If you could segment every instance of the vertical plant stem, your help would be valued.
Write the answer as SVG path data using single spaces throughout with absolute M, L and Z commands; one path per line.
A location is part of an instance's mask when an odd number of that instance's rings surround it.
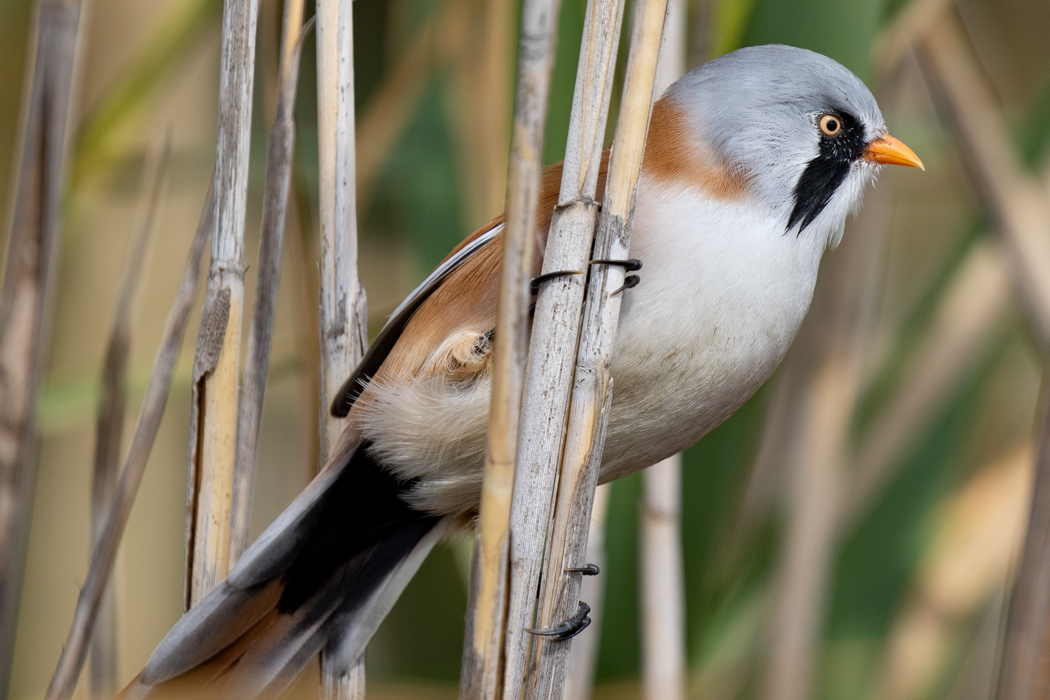
M 640 614 L 643 694 L 646 700 L 681 700 L 685 698 L 686 665 L 685 650 L 685 600 L 681 532 L 681 477 L 682 459 L 679 453 L 643 471 L 643 492 L 640 507 Z
M 666 459 L 644 471 L 640 521 L 640 600 L 643 692 L 646 700 L 684 700 L 686 675 L 684 570 L 681 539 L 681 481 L 682 459 L 680 454 Z M 658 95 L 684 73 L 687 42 L 685 0 L 669 0 L 656 90 Z
M 581 587 L 581 599 L 588 601 L 592 609 L 590 614 L 592 621 L 587 634 L 581 635 L 575 639 L 569 654 L 568 669 L 563 698 L 567 700 L 588 700 L 592 698 L 600 644 L 605 594 L 605 575 L 584 577 Z M 602 484 L 596 490 L 588 536 L 586 561 L 604 571 L 606 564 L 605 532 L 612 484 Z
M 582 565 L 613 387 L 609 370 L 622 297 L 613 293 L 624 285 L 625 272 L 621 266 L 598 265 L 593 267 L 588 283 L 566 432 L 564 452 L 554 511 L 554 522 L 540 594 L 539 626 L 546 629 L 576 614 L 579 602 L 580 574 L 564 570 Z M 627 70 L 594 250 L 594 259 L 625 259 L 628 255 L 633 214 L 652 104 L 664 24 L 667 11 L 667 0 L 646 0 L 636 5 Z M 526 698 L 558 700 L 563 690 L 570 641 L 539 640 L 526 683 Z
M 101 380 L 102 392 L 97 418 L 91 506 L 91 542 L 95 546 L 100 540 L 117 481 L 126 401 L 126 378 L 135 303 L 137 299 L 149 241 L 159 205 L 163 179 L 170 152 L 170 131 L 160 151 L 147 159 L 140 209 L 131 238 L 129 255 L 125 263 L 114 316 L 114 320 L 106 350 Z M 117 658 L 116 604 L 114 588 L 110 584 L 105 590 L 96 622 L 91 651 L 91 688 L 93 697 L 110 697 L 116 692 Z
M 367 343 L 367 301 L 357 273 L 357 239 L 355 161 L 355 130 L 352 1 L 348 0 L 319 0 L 317 4 L 317 59 L 320 205 L 320 304 L 319 308 L 320 384 L 320 454 L 327 460 L 342 430 L 344 421 L 329 412 L 330 401 L 359 360 Z M 331 699 L 364 698 L 364 656 L 346 666 L 335 662 L 322 651 L 321 666 L 322 697 Z
M 537 296 L 522 407 L 521 429 L 509 527 L 513 533 L 511 545 L 509 606 L 506 627 L 506 687 L 503 696 L 509 700 L 521 697 L 532 640 L 525 630 L 535 626 L 536 592 L 540 578 L 545 546 L 550 530 L 553 505 L 581 321 L 586 274 L 559 276 L 542 285 Z M 587 270 L 599 208 L 595 200 L 623 12 L 623 0 L 590 0 L 586 12 L 558 206 L 554 210 L 541 272 Z
M 531 273 L 544 137 L 559 4 L 558 0 L 526 0 L 523 6 L 519 50 L 515 113 L 507 181 L 505 226 L 502 236 L 503 252 L 499 286 L 497 325 L 494 339 L 492 383 L 483 485 L 476 541 L 476 573 L 472 579 L 459 697 L 494 699 L 503 693 L 503 663 L 506 616 L 511 498 L 514 486 L 529 313 L 528 281 Z
M 215 177 L 215 233 L 212 242 L 208 288 L 194 360 L 188 491 L 187 583 L 185 604 L 187 608 L 199 601 L 228 572 L 233 481 L 236 452 L 241 330 L 244 284 L 244 233 L 248 174 L 257 13 L 257 0 L 226 0 L 223 17 L 218 138 Z
M 289 0 L 285 3 L 281 53 L 274 121 L 269 135 L 260 242 L 258 279 L 255 306 L 249 331 L 237 439 L 236 465 L 233 485 L 230 566 L 234 564 L 248 544 L 251 523 L 252 493 L 256 466 L 256 455 L 274 319 L 280 281 L 280 268 L 295 136 L 294 109 L 303 32 L 309 28 L 302 26 L 304 0 Z
M 182 282 L 167 318 L 163 335 L 131 442 L 128 448 L 102 531 L 95 545 L 89 570 L 79 595 L 69 633 L 46 696 L 46 700 L 65 700 L 71 698 L 88 650 L 88 644 L 106 585 L 113 567 L 121 537 L 142 479 L 151 450 L 159 429 L 190 314 L 193 308 L 200 271 L 201 258 L 215 227 L 214 182 L 208 190 L 197 231 L 190 250 Z
M 36 389 L 47 348 L 47 305 L 56 255 L 60 209 L 73 116 L 82 49 L 80 37 L 84 7 L 81 1 L 40 0 L 35 4 L 23 90 L 19 145 L 14 172 L 8 242 L 0 304 L 0 690 L 9 685 L 24 565 L 26 537 L 34 483 L 34 413 Z

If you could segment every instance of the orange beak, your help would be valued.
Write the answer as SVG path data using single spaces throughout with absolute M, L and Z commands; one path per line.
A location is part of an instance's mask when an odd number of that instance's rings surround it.
M 919 168 L 925 170 L 924 165 L 915 153 L 905 144 L 888 133 L 880 138 L 873 141 L 869 144 L 863 155 L 867 160 L 881 164 L 893 164 Z

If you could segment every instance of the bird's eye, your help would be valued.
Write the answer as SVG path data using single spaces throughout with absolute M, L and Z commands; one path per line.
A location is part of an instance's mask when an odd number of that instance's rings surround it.
M 830 137 L 835 137 L 841 132 L 842 128 L 841 120 L 836 116 L 829 114 L 825 114 L 820 117 L 819 126 L 823 134 Z

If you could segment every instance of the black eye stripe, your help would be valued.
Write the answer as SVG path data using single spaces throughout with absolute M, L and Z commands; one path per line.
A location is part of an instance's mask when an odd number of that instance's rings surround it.
M 808 163 L 795 188 L 794 194 L 795 204 L 787 225 L 787 231 L 799 224 L 799 234 L 824 210 L 847 175 L 852 165 L 863 153 L 866 145 L 863 125 L 851 115 L 837 112 L 826 113 L 839 121 L 840 129 L 834 136 L 828 136 L 821 129 L 818 117 L 817 132 L 820 138 L 818 155 Z

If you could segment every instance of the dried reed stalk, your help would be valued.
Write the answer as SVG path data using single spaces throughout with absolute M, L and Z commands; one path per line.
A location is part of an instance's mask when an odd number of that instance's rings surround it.
M 476 540 L 475 571 L 472 577 L 460 683 L 460 698 L 495 699 L 503 694 L 504 631 L 506 627 L 510 541 L 510 513 L 515 474 L 529 316 L 529 278 L 531 273 L 545 126 L 559 6 L 558 0 L 525 0 L 522 10 L 515 113 L 507 181 L 505 221 L 492 366 L 492 382 L 484 476 Z
M 213 238 L 208 286 L 194 360 L 189 462 L 187 527 L 186 608 L 196 603 L 228 573 L 232 493 L 236 453 L 240 350 L 244 284 L 244 237 L 258 0 L 226 0 L 223 17 L 217 154 L 215 170 L 215 234 Z
M 160 201 L 163 178 L 170 154 L 171 136 L 169 131 L 159 153 L 153 153 L 147 158 L 141 200 L 119 289 L 113 324 L 105 352 L 101 381 L 101 396 L 97 417 L 91 505 L 91 542 L 95 546 L 100 540 L 117 482 L 126 402 L 126 379 L 134 312 L 149 242 Z M 111 697 L 116 691 L 117 659 L 116 600 L 113 586 L 109 585 L 105 589 L 95 624 L 91 648 L 91 690 L 94 697 Z
M 506 632 L 507 684 L 504 696 L 509 699 L 520 697 L 532 638 L 524 630 L 535 626 L 535 593 L 540 579 L 545 543 L 550 533 L 552 510 L 579 333 L 586 274 L 557 277 L 542 285 L 537 298 L 522 407 L 519 457 L 514 482 L 510 527 L 514 535 L 511 543 L 510 596 Z M 542 269 L 543 274 L 563 270 L 587 270 L 599 207 L 595 198 L 623 14 L 623 0 L 590 0 L 586 13 L 558 205 L 554 211 Z
M 367 301 L 357 273 L 357 239 L 355 161 L 355 130 L 352 1 L 348 0 L 320 0 L 317 4 L 317 55 L 320 206 L 320 289 L 319 322 L 320 373 L 319 410 L 320 455 L 327 459 L 342 430 L 344 421 L 328 412 L 332 398 L 358 362 L 367 343 Z M 364 655 L 345 666 L 333 663 L 326 653 L 321 654 L 321 692 L 324 699 L 364 698 Z
M 684 569 L 681 539 L 681 475 L 682 461 L 680 453 L 659 463 L 643 472 L 643 492 L 640 507 L 640 531 L 639 554 L 643 695 L 648 700 L 684 700 L 686 688 L 685 617 Z
M 280 267 L 295 138 L 294 109 L 302 42 L 309 25 L 303 26 L 303 0 L 289 0 L 285 3 L 274 122 L 269 134 L 260 241 L 256 298 L 248 337 L 243 390 L 241 396 L 232 502 L 230 554 L 231 567 L 247 547 L 251 523 L 252 495 L 256 464 L 256 454 L 269 361 L 271 339 L 280 281 Z
M 564 700 L 588 700 L 592 698 L 600 644 L 602 623 L 604 615 L 605 575 L 584 577 L 581 587 L 581 600 L 587 600 L 592 608 L 590 615 L 592 621 L 587 633 L 575 639 L 569 654 L 568 671 L 563 696 Z M 602 570 L 606 567 L 605 529 L 607 521 L 612 484 L 604 484 L 597 487 L 588 534 L 586 561 Z
M 616 291 L 624 284 L 625 272 L 621 266 L 598 265 L 593 268 L 588 283 L 567 423 L 564 453 L 559 477 L 553 527 L 541 589 L 538 619 L 540 628 L 548 628 L 577 614 L 581 576 L 564 570 L 582 565 L 612 391 L 609 369 L 622 298 Z M 668 0 L 647 0 L 636 5 L 630 51 L 603 203 L 594 248 L 594 259 L 622 260 L 628 256 L 633 214 L 652 103 Z M 570 643 L 540 639 L 525 680 L 527 698 L 561 698 Z
M 57 246 L 60 210 L 70 135 L 75 124 L 74 107 L 82 52 L 81 29 L 84 10 L 81 1 L 37 0 L 32 21 L 23 90 L 18 151 L 15 159 L 7 251 L 0 305 L 0 690 L 9 685 L 24 565 L 28 517 L 34 482 L 34 412 L 36 389 L 42 367 L 41 359 L 47 355 L 48 299 Z
M 643 695 L 648 700 L 684 700 L 686 689 L 686 657 L 684 568 L 681 537 L 681 455 L 674 455 L 644 471 L 640 513 L 639 568 Z M 669 0 L 656 91 L 660 94 L 685 72 L 687 38 L 686 25 L 686 5 L 684 0 Z
M 186 328 L 195 300 L 202 256 L 215 224 L 214 187 L 213 183 L 209 188 L 202 210 L 200 222 L 190 250 L 183 278 L 166 321 L 165 328 L 132 439 L 127 451 L 103 529 L 95 545 L 90 567 L 77 601 L 72 625 L 46 696 L 47 700 L 64 700 L 71 697 L 88 649 L 88 644 L 105 588 L 113 567 L 121 537 L 143 476 L 150 452 L 159 429 Z

